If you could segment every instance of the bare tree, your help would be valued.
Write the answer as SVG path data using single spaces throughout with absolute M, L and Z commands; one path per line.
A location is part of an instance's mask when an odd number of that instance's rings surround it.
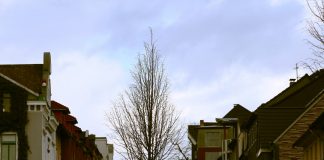
M 179 144 L 179 140 L 183 137 L 179 133 L 180 128 L 178 124 L 179 116 L 175 110 L 174 106 L 170 104 L 168 96 L 169 94 L 169 83 L 165 73 L 164 67 L 153 39 L 153 35 L 151 30 L 151 38 L 150 43 L 144 43 L 145 53 L 140 55 L 134 69 L 131 73 L 132 74 L 133 82 L 125 93 L 121 95 L 117 102 L 113 106 L 112 111 L 107 116 L 108 120 L 113 131 L 116 135 L 116 144 L 125 150 L 119 152 L 123 158 L 133 160 L 154 160 L 173 159 L 176 153 L 175 144 Z
M 308 21 L 308 31 L 311 36 L 314 39 L 307 41 L 311 44 L 313 51 L 313 57 L 301 62 L 302 65 L 307 69 L 312 72 L 314 72 L 320 69 L 324 68 L 324 0 L 306 0 L 309 9 L 313 17 L 312 19 Z
M 187 134 L 188 136 L 187 130 L 187 126 L 183 126 L 183 128 L 182 126 L 179 132 L 180 136 L 180 137 L 178 141 L 174 142 L 173 143 L 174 146 L 176 151 L 175 158 L 179 160 L 189 160 L 191 157 L 191 153 L 192 147 L 191 149 L 191 144 L 188 139 Z

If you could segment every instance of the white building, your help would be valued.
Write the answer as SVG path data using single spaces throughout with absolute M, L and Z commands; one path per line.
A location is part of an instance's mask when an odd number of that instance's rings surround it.
M 96 137 L 95 144 L 96 144 L 98 149 L 99 149 L 99 151 L 102 155 L 103 156 L 103 160 L 113 160 L 113 146 L 112 144 L 108 144 L 107 142 L 107 138 L 105 137 Z
M 0 65 L 0 136 L 0 160 L 15 160 L 19 159 L 40 160 L 56 160 L 56 148 L 55 131 L 58 125 L 58 123 L 55 118 L 50 109 L 51 99 L 51 88 L 50 84 L 51 64 L 51 60 L 50 53 L 44 53 L 44 63 L 42 64 L 5 65 Z

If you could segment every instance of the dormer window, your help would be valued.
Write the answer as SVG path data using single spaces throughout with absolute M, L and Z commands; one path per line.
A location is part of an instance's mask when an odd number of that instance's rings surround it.
M 3 112 L 10 112 L 11 106 L 11 97 L 9 93 L 4 93 L 2 97 L 2 104 Z

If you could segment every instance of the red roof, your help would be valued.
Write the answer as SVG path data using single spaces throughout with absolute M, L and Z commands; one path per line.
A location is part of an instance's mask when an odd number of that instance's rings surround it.
M 78 123 L 76 118 L 73 116 L 69 115 L 65 115 L 65 121 L 68 122 L 72 123 L 73 124 L 77 124 Z
M 64 113 L 65 114 L 70 114 L 69 108 L 55 101 L 51 101 L 51 103 L 52 111 L 57 112 L 55 111 L 60 111 Z

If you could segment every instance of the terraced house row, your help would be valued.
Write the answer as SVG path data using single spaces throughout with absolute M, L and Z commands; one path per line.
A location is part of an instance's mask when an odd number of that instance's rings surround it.
M 192 159 L 195 160 L 281 160 L 320 160 L 324 159 L 324 68 L 310 75 L 306 75 L 297 81 L 292 80 L 289 87 L 267 102 L 259 106 L 255 111 L 251 112 L 237 103 L 223 118 L 216 118 L 214 122 L 205 122 L 201 120 L 199 125 L 188 125 L 188 136 L 192 146 Z
M 102 137 L 95 137 L 95 135 L 89 135 L 89 131 L 82 131 L 77 125 L 77 119 L 71 115 L 69 109 L 65 106 L 57 102 L 51 100 L 51 83 L 50 79 L 51 71 L 51 54 L 45 51 L 44 56 L 43 64 L 26 64 L 0 65 L 0 156 L 0 160 L 102 160 L 111 160 L 113 155 L 113 146 L 108 144 L 106 138 Z

